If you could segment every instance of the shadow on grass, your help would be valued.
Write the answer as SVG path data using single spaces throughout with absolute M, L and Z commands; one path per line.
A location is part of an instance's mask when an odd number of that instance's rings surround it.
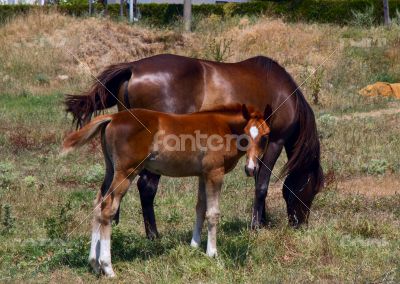
M 180 245 L 185 244 L 189 245 L 188 241 L 191 237 L 191 231 L 179 232 L 171 232 L 163 235 L 159 238 L 154 240 L 149 240 L 142 235 L 132 231 L 127 230 L 123 230 L 118 227 L 114 227 L 112 234 L 112 255 L 113 261 L 132 261 L 137 259 L 144 260 L 160 256 L 166 254 L 171 250 Z M 80 238 L 70 239 L 64 246 L 60 246 L 55 253 L 55 258 L 54 256 L 49 264 L 49 268 L 64 265 L 74 268 L 84 268 L 88 267 L 88 256 L 90 245 L 90 240 L 86 237 L 84 238 Z
M 189 245 L 191 235 L 191 231 L 174 231 L 163 234 L 158 238 L 154 240 L 150 240 L 141 235 L 136 234 L 116 229 L 113 231 L 112 247 L 113 245 L 113 259 L 120 261 L 131 261 L 135 259 L 139 259 L 144 260 L 160 256 L 166 254 L 171 250 L 180 245 Z
M 127 262 L 137 260 L 145 260 L 158 257 L 167 254 L 176 247 L 184 245 L 189 247 L 192 232 L 190 230 L 182 231 L 170 231 L 162 234 L 160 238 L 153 240 L 149 240 L 141 234 L 115 226 L 112 233 L 112 255 L 113 261 L 118 261 Z M 245 265 L 255 243 L 256 234 L 250 232 L 250 225 L 247 221 L 235 218 L 220 223 L 218 237 L 218 244 L 220 255 L 224 258 L 228 265 L 236 267 Z M 53 266 L 64 265 L 75 268 L 83 268 L 88 267 L 88 256 L 90 244 L 90 240 L 87 238 L 76 238 L 67 242 L 67 245 L 61 248 L 56 252 L 57 256 L 52 262 Z M 203 230 L 202 238 L 203 240 L 201 247 L 202 251 L 206 249 L 206 230 Z

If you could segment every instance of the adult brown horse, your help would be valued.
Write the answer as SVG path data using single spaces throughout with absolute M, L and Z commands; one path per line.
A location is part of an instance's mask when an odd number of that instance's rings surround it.
M 167 54 L 151 57 L 132 62 L 111 65 L 102 72 L 90 90 L 80 95 L 69 95 L 66 99 L 66 110 L 73 115 L 75 121 L 79 127 L 90 120 L 93 115 L 104 109 L 117 105 L 119 110 L 133 107 L 180 114 L 193 112 L 219 105 L 234 102 L 257 106 L 262 113 L 268 104 L 272 109 L 272 116 L 268 119 L 271 130 L 267 149 L 258 167 L 255 180 L 256 185 L 251 227 L 256 228 L 266 223 L 265 201 L 272 170 L 283 148 L 286 150 L 288 161 L 281 173 L 286 176 L 283 188 L 283 196 L 286 202 L 289 223 L 294 226 L 307 222 L 313 198 L 323 185 L 323 173 L 320 164 L 320 147 L 314 114 L 294 80 L 283 67 L 270 58 L 259 56 L 236 63 L 221 63 Z M 157 190 L 160 176 L 145 170 L 140 173 L 138 185 L 147 237 L 152 238 L 158 235 L 155 219 L 153 203 Z

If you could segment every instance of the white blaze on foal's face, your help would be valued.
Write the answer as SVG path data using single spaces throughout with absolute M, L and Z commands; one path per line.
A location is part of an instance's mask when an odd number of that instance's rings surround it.
M 252 158 L 249 158 L 247 165 L 248 169 L 254 170 L 255 168 L 255 164 Z
M 259 162 L 258 160 L 262 155 L 265 149 L 264 141 L 265 135 L 269 134 L 269 128 L 264 121 L 262 116 L 250 118 L 244 132 L 248 135 L 248 142 L 249 142 L 246 153 L 247 158 L 246 165 L 245 169 L 248 176 L 253 176 L 257 170 L 257 166 Z
M 252 126 L 250 129 L 250 135 L 252 139 L 257 139 L 255 138 L 259 135 L 259 131 L 257 127 L 256 126 Z

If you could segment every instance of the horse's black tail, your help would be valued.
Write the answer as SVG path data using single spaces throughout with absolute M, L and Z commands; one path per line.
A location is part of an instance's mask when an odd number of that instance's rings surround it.
M 81 127 L 90 120 L 93 114 L 96 115 L 102 110 L 109 108 L 117 104 L 117 94 L 121 83 L 129 79 L 132 73 L 131 70 L 132 62 L 128 63 L 122 63 L 109 66 L 98 76 L 89 91 L 85 92 L 80 95 L 66 95 L 65 104 L 67 113 L 71 113 L 73 117 L 73 123 L 76 123 L 77 128 Z
M 317 129 L 315 118 L 313 111 L 305 99 L 301 91 L 297 89 L 294 95 L 297 101 L 298 125 L 298 131 L 296 131 L 297 137 L 293 145 L 292 154 L 289 160 L 282 171 L 283 174 L 287 174 L 293 172 L 308 172 L 310 180 L 313 182 L 313 187 L 316 194 L 322 188 L 324 179 L 323 172 L 320 162 L 320 144 Z

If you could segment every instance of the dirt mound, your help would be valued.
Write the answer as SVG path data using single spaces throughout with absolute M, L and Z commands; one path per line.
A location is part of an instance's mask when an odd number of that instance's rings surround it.
M 21 93 L 26 91 L 36 93 L 51 92 L 61 88 L 74 90 L 87 88 L 88 81 L 92 80 L 90 73 L 96 75 L 106 66 L 114 63 L 135 60 L 160 53 L 172 52 L 179 53 L 185 46 L 186 39 L 183 34 L 173 30 L 152 29 L 136 25 L 130 25 L 124 22 L 117 22 L 102 18 L 75 18 L 52 12 L 48 13 L 35 12 L 14 19 L 0 28 L 0 63 L 5 62 L 0 68 L 0 82 L 5 83 L 0 88 L 0 93 L 12 91 L 16 93 Z M 59 78 L 69 78 L 64 80 Z
M 364 96 L 371 97 L 380 96 L 389 97 L 393 97 L 399 99 L 400 99 L 400 83 L 390 84 L 391 83 L 381 82 L 377 82 L 377 83 L 369 85 L 359 91 L 359 94 Z

